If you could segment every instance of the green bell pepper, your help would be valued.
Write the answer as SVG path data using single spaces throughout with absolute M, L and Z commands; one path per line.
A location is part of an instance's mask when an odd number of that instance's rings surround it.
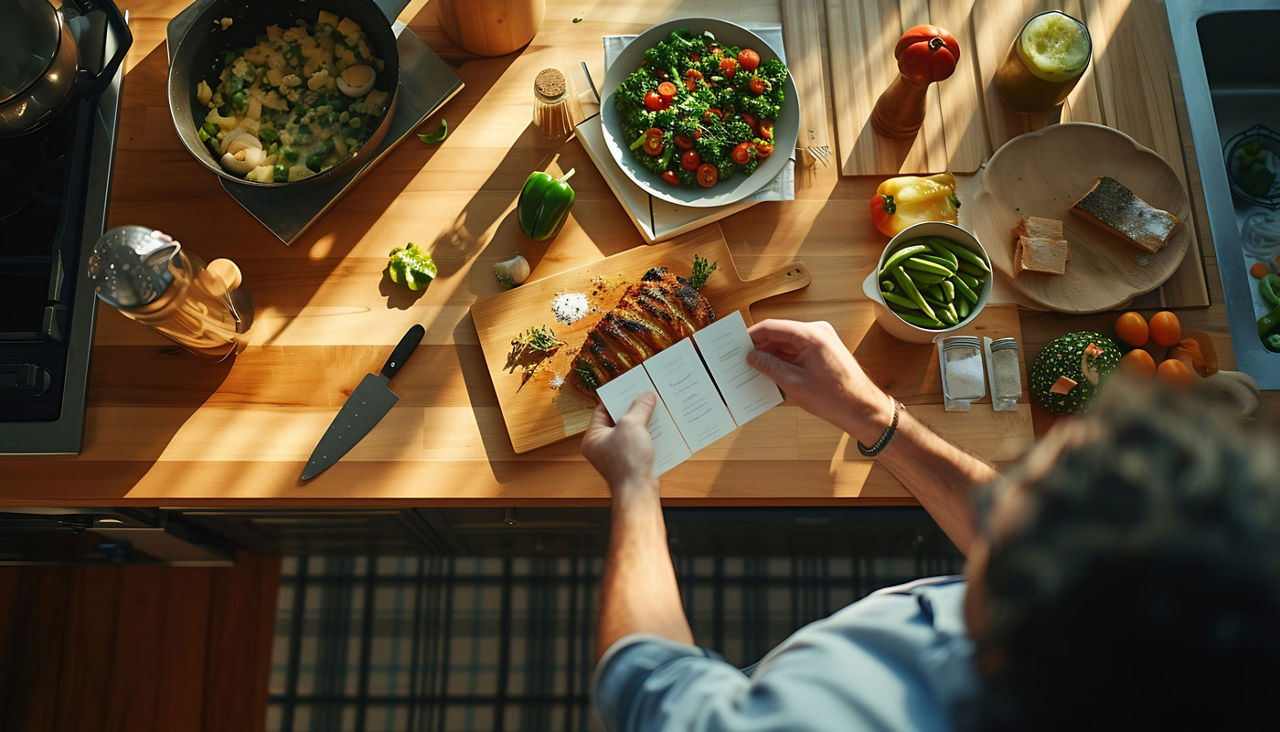
M 536 241 L 543 241 L 558 235 L 576 198 L 576 193 L 567 183 L 576 171 L 572 169 L 558 180 L 544 172 L 538 171 L 531 173 L 524 184 L 518 200 L 517 215 L 519 225 L 523 233 Z
M 415 244 L 411 242 L 404 247 L 393 249 L 390 254 L 390 261 L 388 267 L 388 271 L 390 278 L 393 282 L 406 285 L 410 290 L 415 291 L 425 289 L 438 274 L 437 266 L 430 255 L 424 252 Z
M 1280 307 L 1280 275 L 1272 273 L 1266 275 L 1259 280 L 1259 291 L 1263 298 L 1274 307 Z

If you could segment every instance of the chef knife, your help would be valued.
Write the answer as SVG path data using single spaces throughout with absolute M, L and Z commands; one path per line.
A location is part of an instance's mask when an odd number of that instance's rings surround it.
M 389 382 L 413 353 L 425 335 L 425 329 L 420 325 L 413 325 L 402 338 L 378 374 L 367 374 L 344 404 L 316 446 L 301 474 L 301 480 L 306 481 L 321 473 L 340 459 L 378 423 L 398 400 L 398 396 L 389 389 Z

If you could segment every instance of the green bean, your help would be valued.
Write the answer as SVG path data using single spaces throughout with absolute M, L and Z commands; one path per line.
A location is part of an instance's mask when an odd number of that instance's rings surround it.
M 949 277 L 953 275 L 954 271 L 940 264 L 917 257 L 908 257 L 902 264 L 904 267 L 929 274 L 932 274 L 944 277 Z
M 938 283 L 945 279 L 944 276 L 931 273 L 927 273 L 915 270 L 910 271 L 911 278 L 919 285 L 929 285 Z
M 963 278 L 957 276 L 952 282 L 953 287 L 961 294 L 962 300 L 966 300 L 970 303 L 976 305 L 979 299 L 975 289 L 970 287 Z
M 956 255 L 949 249 L 939 243 L 940 239 L 930 238 L 927 241 L 929 247 L 934 254 L 939 257 L 948 260 L 953 270 L 958 267 L 958 260 Z
M 892 271 L 893 277 L 902 288 L 905 295 L 918 305 L 920 310 L 931 318 L 937 321 L 937 316 L 932 308 L 920 292 L 911 278 L 902 267 L 895 267 Z
M 922 328 L 931 329 L 940 329 L 945 327 L 944 323 L 935 319 L 926 317 L 919 313 L 905 312 L 895 309 L 894 312 L 898 317 L 908 323 Z
M 950 274 L 949 276 L 954 276 L 958 268 L 958 264 L 939 256 L 928 254 L 916 255 L 920 259 L 934 263 L 947 269 Z
M 975 291 L 981 288 L 981 280 L 974 276 L 961 271 L 957 273 L 956 277 Z
M 968 248 L 955 242 L 943 239 L 933 239 L 939 244 L 949 250 L 959 258 L 957 259 L 966 261 L 987 274 L 991 271 L 981 256 Z M 961 262 L 961 267 L 963 268 L 964 262 Z
M 989 272 L 966 260 L 959 263 L 958 272 L 968 274 L 977 278 L 984 278 Z
M 928 246 L 921 244 L 916 244 L 903 247 L 893 252 L 885 262 L 880 272 L 882 277 L 891 270 L 900 265 L 914 255 L 929 251 Z
M 880 281 L 880 288 L 882 292 L 893 292 L 897 289 L 895 283 L 888 279 L 884 279 Z
M 958 298 L 955 302 L 958 317 L 962 320 L 967 319 L 971 311 L 969 301 L 964 298 Z
M 945 280 L 939 283 L 944 298 L 947 302 L 951 302 L 955 300 L 956 296 L 956 288 L 952 281 L 948 280 Z
M 882 291 L 881 295 L 887 304 L 913 310 L 919 311 L 920 309 L 912 300 L 892 292 L 886 292 Z

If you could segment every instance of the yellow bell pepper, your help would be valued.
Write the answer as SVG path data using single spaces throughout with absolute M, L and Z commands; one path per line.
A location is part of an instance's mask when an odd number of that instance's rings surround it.
M 960 203 L 956 193 L 955 177 L 949 172 L 926 177 L 910 176 L 895 177 L 884 181 L 879 185 L 870 202 L 873 223 L 880 232 L 891 237 L 913 224 L 926 221 L 936 221 L 956 223 Z

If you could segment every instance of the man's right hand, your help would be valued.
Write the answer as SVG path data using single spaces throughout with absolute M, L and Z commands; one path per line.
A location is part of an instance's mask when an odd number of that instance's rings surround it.
M 893 400 L 870 380 L 828 322 L 803 322 L 771 319 L 755 324 L 748 331 L 757 350 L 748 355 L 748 363 L 769 377 L 797 404 L 811 413 L 831 422 L 865 444 L 874 444 L 893 419 Z

